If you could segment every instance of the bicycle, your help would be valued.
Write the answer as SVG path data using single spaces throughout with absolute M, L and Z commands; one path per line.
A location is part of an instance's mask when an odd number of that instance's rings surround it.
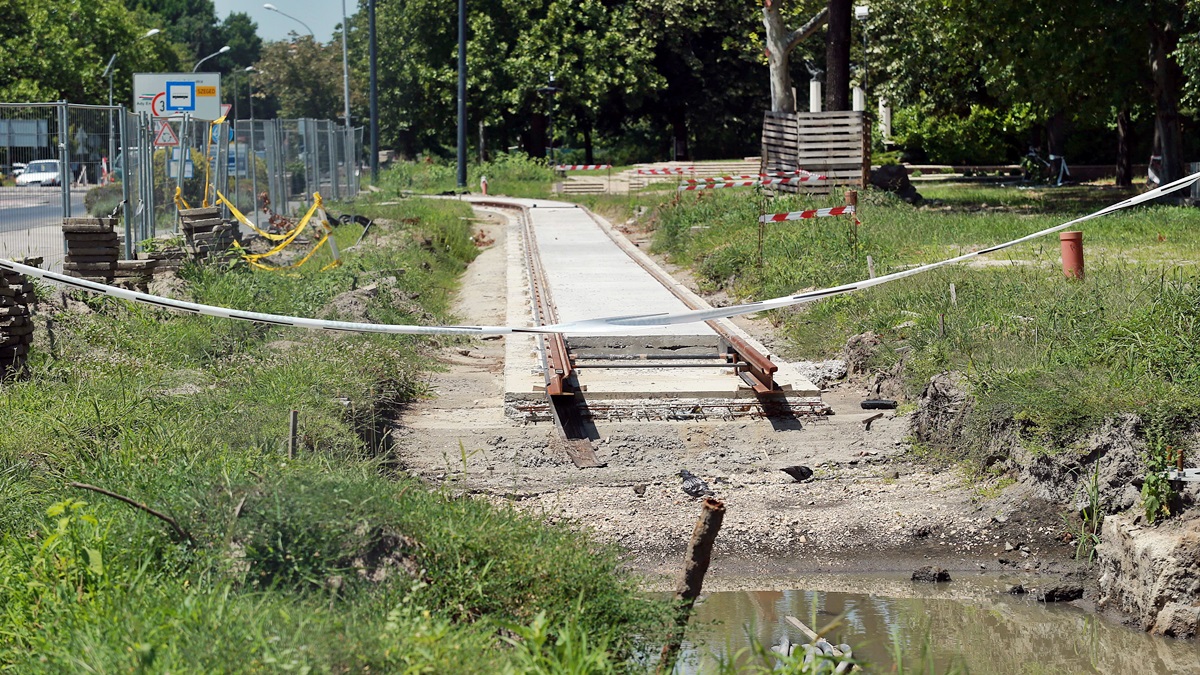
M 1032 181 L 1050 183 L 1058 187 L 1064 186 L 1069 181 L 1065 180 L 1071 175 L 1064 156 L 1049 154 L 1049 161 L 1042 158 L 1034 146 L 1030 146 L 1027 155 L 1022 159 L 1021 164 L 1025 180 Z M 1057 176 L 1054 169 L 1056 160 L 1058 164 Z

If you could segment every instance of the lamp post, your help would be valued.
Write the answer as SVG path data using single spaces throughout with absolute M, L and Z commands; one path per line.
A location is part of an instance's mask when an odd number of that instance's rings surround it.
M 262 6 L 266 9 L 277 13 L 301 24 L 308 32 L 315 42 L 315 35 L 311 28 L 305 23 L 299 19 L 283 12 L 274 5 L 270 3 L 266 3 Z
M 466 110 L 466 0 L 458 0 L 458 98 L 457 121 L 457 187 L 465 189 L 467 174 L 466 157 L 467 153 Z
M 550 161 L 552 167 L 556 165 L 554 158 L 554 140 L 553 123 L 554 95 L 558 93 L 561 89 L 555 85 L 555 81 L 553 71 L 549 75 L 547 86 L 539 88 L 538 91 L 547 95 L 548 105 L 548 140 L 547 155 Z
M 866 103 L 868 96 L 868 78 L 869 74 L 867 52 L 867 27 L 866 20 L 870 13 L 870 8 L 866 5 L 859 5 L 854 8 L 855 18 L 863 23 L 862 34 L 863 32 L 863 72 L 861 101 L 855 101 L 862 105 L 852 107 L 866 112 Z M 856 100 L 861 97 L 855 96 Z
M 225 45 L 217 51 L 199 60 L 195 65 L 192 72 L 198 72 L 199 67 L 206 61 L 217 56 L 228 52 L 232 48 L 228 45 Z
M 370 163 L 372 180 L 373 184 L 378 182 L 379 160 L 378 94 L 377 51 L 376 18 L 376 0 L 368 0 L 369 38 L 369 78 L 370 82 L 369 107 L 371 143 L 371 150 Z
M 113 80 L 115 61 L 118 53 L 114 53 L 110 58 L 104 73 L 108 79 L 109 131 L 109 152 L 108 159 L 109 165 L 108 169 L 110 173 L 113 169 L 112 164 L 115 160 L 115 149 L 114 142 L 115 132 L 112 113 L 113 101 Z M 155 28 L 149 30 L 137 39 L 140 40 L 149 38 L 160 33 L 160 29 Z

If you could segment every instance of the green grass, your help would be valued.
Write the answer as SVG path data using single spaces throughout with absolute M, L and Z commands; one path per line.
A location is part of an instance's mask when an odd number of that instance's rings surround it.
M 1125 411 L 1183 421 L 1200 400 L 1200 280 L 1197 276 L 1200 232 L 1190 209 L 1156 206 L 1111 215 L 1084 225 L 1087 281 L 1075 284 L 1062 278 L 1057 238 L 1049 237 L 990 256 L 1001 264 L 961 265 L 771 315 L 789 341 L 791 356 L 813 358 L 834 357 L 848 337 L 869 330 L 883 336 L 886 346 L 875 365 L 888 368 L 904 355 L 907 391 L 915 396 L 929 377 L 943 370 L 965 371 L 978 405 L 970 442 L 953 449 L 984 464 L 989 454 L 986 441 L 998 425 L 1015 423 L 1031 443 L 1056 451 L 1068 447 L 1108 417 Z M 653 215 L 655 249 L 693 270 L 707 291 L 722 290 L 743 298 L 765 298 L 867 278 L 870 254 L 880 275 L 1006 241 L 1083 214 L 1077 207 L 1120 200 L 1113 192 L 1045 191 L 1039 207 L 980 209 L 1021 195 L 1010 189 L 968 186 L 960 191 L 954 207 L 914 208 L 873 192 L 861 196 L 862 225 L 853 236 L 847 218 L 807 220 L 767 226 L 759 264 L 756 218 L 762 208 L 753 193 L 721 193 L 664 204 Z M 769 205 L 772 212 L 831 205 L 835 201 L 787 197 Z M 950 285 L 956 288 L 957 304 L 951 304 Z M 943 197 L 952 197 L 951 187 L 941 187 Z
M 53 320 L 53 345 L 45 327 L 39 329 L 28 380 L 0 384 L 0 598 L 0 672 L 530 672 L 530 663 L 552 673 L 554 664 L 597 663 L 596 673 L 630 669 L 664 625 L 666 606 L 635 591 L 635 580 L 620 571 L 616 551 L 572 530 L 552 528 L 515 511 L 428 487 L 397 472 L 386 419 L 425 393 L 430 350 L 453 339 L 315 333 L 173 313 L 105 298 L 87 297 L 88 312 L 65 312 L 44 301 L 40 310 Z M 341 267 L 320 273 L 321 259 L 289 273 L 193 267 L 184 269 L 188 300 L 293 315 L 345 318 L 331 302 L 340 293 L 375 282 L 380 290 L 365 307 L 367 321 L 449 323 L 448 304 L 458 276 L 475 253 L 465 204 L 404 199 L 399 205 L 370 207 L 369 214 L 383 219 Z M 75 480 L 129 496 L 175 518 L 195 543 L 183 542 L 163 521 L 107 497 L 66 485 Z M 288 415 L 299 410 L 299 455 L 287 458 Z M 362 232 L 350 224 L 335 234 L 343 252 Z M 506 637 L 525 636 L 516 647 Z
M 530 158 L 524 155 L 501 155 L 483 164 L 469 163 L 465 190 L 474 193 L 480 193 L 480 178 L 486 175 L 489 185 L 489 194 L 523 198 L 548 198 L 554 179 L 554 172 L 544 160 Z M 457 191 L 457 169 L 453 163 L 446 163 L 430 158 L 425 161 L 395 163 L 381 176 L 380 185 L 387 197 L 409 192 L 419 194 L 450 194 Z

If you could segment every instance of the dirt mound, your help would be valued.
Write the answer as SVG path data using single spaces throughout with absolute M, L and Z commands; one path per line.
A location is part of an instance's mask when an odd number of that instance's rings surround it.
M 420 294 L 401 288 L 395 276 L 381 278 L 364 286 L 336 295 L 320 313 L 320 318 L 357 322 L 379 322 L 384 319 L 383 312 L 390 308 L 412 317 L 420 323 L 433 323 L 436 317 L 426 311 L 416 301 Z
M 964 377 L 956 372 L 944 372 L 932 377 L 918 398 L 918 408 L 912 419 L 912 428 L 914 436 L 920 441 L 931 445 L 944 447 L 957 445 L 963 436 L 969 416 L 974 408 L 973 400 L 965 387 Z
M 187 282 L 180 278 L 174 272 L 168 271 L 155 274 L 149 284 L 149 294 L 179 300 L 190 300 L 187 291 Z
M 848 339 L 843 349 L 843 358 L 849 375 L 868 372 L 868 364 L 877 353 L 882 343 L 878 335 L 872 332 L 868 332 L 853 336 Z
M 1136 506 L 1140 499 L 1139 484 L 1145 469 L 1140 453 L 1143 444 L 1137 434 L 1141 421 L 1137 415 L 1127 414 L 1106 421 L 1101 428 L 1086 438 L 1076 449 L 1064 450 L 1052 455 L 1030 452 L 1018 446 L 1014 449 L 1013 461 L 1023 469 L 1024 481 L 1032 487 L 1038 496 L 1049 501 L 1073 505 L 1077 511 L 1089 507 L 1088 486 L 1099 462 L 1097 481 L 1102 512 L 1110 514 L 1121 512 Z

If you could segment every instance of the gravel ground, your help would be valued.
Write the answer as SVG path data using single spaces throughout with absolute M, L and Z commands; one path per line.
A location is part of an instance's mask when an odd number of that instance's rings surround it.
M 715 549 L 712 583 L 741 586 L 806 571 L 898 571 L 933 563 L 952 570 L 1008 570 L 1058 572 L 1074 548 L 1061 542 L 1062 526 L 1057 511 L 1013 486 L 1001 491 L 968 480 L 957 471 L 926 466 L 908 453 L 909 416 L 889 412 L 866 428 L 864 421 L 875 413 L 858 405 L 871 395 L 869 379 L 833 380 L 821 398 L 834 410 L 833 416 L 782 421 L 750 418 L 677 422 L 597 422 L 599 456 L 606 468 L 577 470 L 562 450 L 549 423 L 521 423 L 504 416 L 503 338 L 452 349 L 442 358 L 446 369 L 430 382 L 437 395 L 408 409 L 395 428 L 400 462 L 408 470 L 432 482 L 537 514 L 550 521 L 593 530 L 600 539 L 618 543 L 627 553 L 627 565 L 660 580 L 677 571 L 701 505 L 681 491 L 678 471 L 687 468 L 707 482 L 728 510 Z M 466 274 L 456 314 L 470 323 L 503 323 L 505 308 L 495 295 L 505 272 L 503 225 L 495 216 L 481 218 L 480 229 L 496 243 L 482 253 Z M 799 484 L 779 469 L 794 465 L 812 467 L 813 479 Z M 811 364 L 814 372 L 839 374 L 837 364 Z M 763 322 L 742 322 L 742 326 L 764 330 Z

